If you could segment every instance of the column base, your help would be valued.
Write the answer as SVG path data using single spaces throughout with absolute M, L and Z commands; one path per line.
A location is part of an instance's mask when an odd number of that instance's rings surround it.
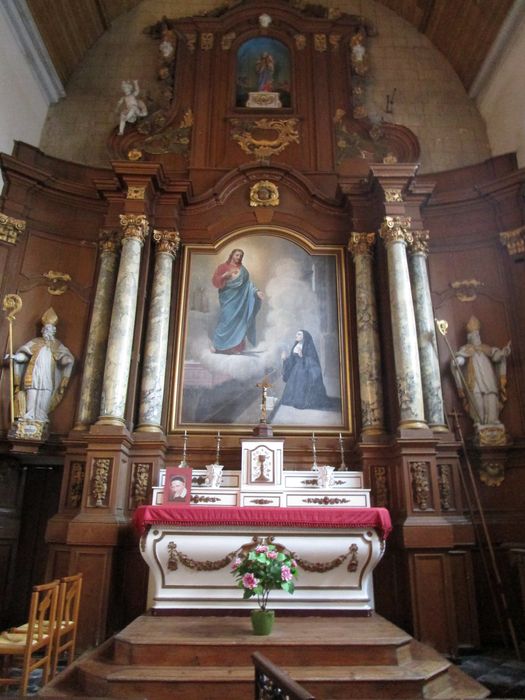
M 163 434 L 163 430 L 161 426 L 157 424 L 140 424 L 136 427 L 134 432 L 142 432 L 159 433 Z
M 398 427 L 400 430 L 413 429 L 424 429 L 428 430 L 429 428 L 428 424 L 424 421 L 415 419 L 417 420 L 405 420 L 400 422 Z
M 122 418 L 113 416 L 103 416 L 99 417 L 95 424 L 96 425 L 102 425 L 121 426 L 125 426 L 125 422 Z
M 429 423 L 429 428 L 434 432 L 445 433 L 450 432 L 448 426 L 444 424 L 435 424 Z

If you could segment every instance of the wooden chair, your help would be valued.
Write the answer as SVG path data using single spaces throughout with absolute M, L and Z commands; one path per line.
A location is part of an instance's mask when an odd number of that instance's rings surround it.
M 0 634 L 0 656 L 3 656 L 5 661 L 0 679 L 0 686 L 19 685 L 21 695 L 26 695 L 30 672 L 43 666 L 43 685 L 47 683 L 50 677 L 53 649 L 53 642 L 57 611 L 59 588 L 60 581 L 56 580 L 50 583 L 33 587 L 33 592 L 31 598 L 28 623 L 25 631 L 8 631 Z M 20 678 L 10 678 L 8 674 L 13 657 L 22 657 L 22 674 Z M 33 657 L 38 651 L 38 657 Z
M 74 660 L 76 644 L 78 622 L 82 584 L 82 572 L 71 576 L 63 577 L 60 582 L 58 606 L 57 625 L 53 647 L 52 670 L 52 676 L 56 675 L 59 658 L 62 653 L 66 652 L 67 656 L 67 666 Z

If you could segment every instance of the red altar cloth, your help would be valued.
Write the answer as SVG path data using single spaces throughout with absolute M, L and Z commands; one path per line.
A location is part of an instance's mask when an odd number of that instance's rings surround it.
M 179 506 L 175 505 L 161 506 L 145 505 L 136 509 L 133 520 L 135 527 L 141 535 L 152 525 L 198 526 L 203 525 L 228 526 L 244 525 L 253 526 L 281 526 L 317 528 L 372 528 L 377 529 L 381 538 L 386 540 L 392 528 L 389 512 L 384 508 L 310 508 L 290 507 L 286 508 L 276 507 L 198 507 L 185 505 Z

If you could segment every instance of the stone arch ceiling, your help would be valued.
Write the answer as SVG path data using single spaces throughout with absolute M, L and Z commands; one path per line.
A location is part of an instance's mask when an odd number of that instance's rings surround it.
M 456 71 L 468 92 L 476 77 L 488 52 L 515 0 L 377 0 L 417 28 L 422 33 L 442 52 Z M 89 49 L 118 16 L 139 4 L 141 0 L 40 0 L 26 0 L 59 75 L 64 85 L 82 60 Z M 217 0 L 217 6 L 224 4 L 224 0 Z M 188 3 L 188 13 L 191 13 L 191 3 Z M 366 2 L 362 10 L 366 15 Z M 330 4 L 337 6 L 337 0 Z

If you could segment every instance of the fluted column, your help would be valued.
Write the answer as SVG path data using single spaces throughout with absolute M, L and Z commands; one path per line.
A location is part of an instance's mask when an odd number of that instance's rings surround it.
M 381 362 L 376 303 L 372 265 L 376 233 L 359 233 L 355 232 L 351 234 L 348 248 L 353 257 L 355 268 L 355 276 L 357 323 L 358 360 L 361 402 L 362 430 L 363 434 L 375 435 L 384 433 L 383 393 L 381 379 Z
M 425 414 L 426 419 L 432 429 L 436 431 L 446 431 L 439 365 L 435 327 L 427 265 L 429 231 L 422 230 L 412 232 L 413 240 L 408 246 L 409 254 L 409 266 L 417 332 Z
M 386 216 L 381 227 L 381 236 L 385 242 L 387 253 L 389 285 L 397 392 L 400 411 L 400 428 L 426 428 L 419 358 L 416 327 L 405 244 L 412 241 L 412 235 L 410 231 L 410 218 L 402 216 Z
M 122 249 L 113 306 L 104 373 L 100 416 L 97 423 L 123 425 L 124 420 L 136 310 L 141 254 L 141 250 L 148 231 L 148 224 L 146 216 L 142 214 L 122 214 L 119 219 L 123 230 Z
M 117 271 L 118 252 L 120 244 L 120 231 L 105 229 L 100 232 L 100 265 L 91 321 L 87 339 L 86 350 L 75 430 L 84 430 L 96 421 L 99 414 L 105 354 L 109 331 L 113 296 Z
M 172 275 L 173 262 L 180 244 L 180 239 L 176 231 L 155 230 L 153 236 L 157 245 L 153 283 L 142 369 L 142 379 L 140 399 L 138 431 L 152 431 L 160 429 L 167 355 Z

